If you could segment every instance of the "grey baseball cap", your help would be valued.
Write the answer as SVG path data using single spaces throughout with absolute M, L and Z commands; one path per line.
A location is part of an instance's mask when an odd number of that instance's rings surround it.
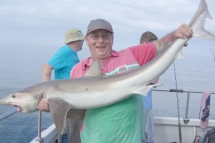
M 93 31 L 101 29 L 106 30 L 112 33 L 113 33 L 113 29 L 111 24 L 107 21 L 102 19 L 94 19 L 96 20 L 91 20 L 88 26 L 87 30 L 87 34 L 88 34 Z
M 72 42 L 80 40 L 84 40 L 85 36 L 82 34 L 81 30 L 77 29 L 78 28 L 74 28 L 69 30 L 65 33 L 65 41 L 64 41 L 66 44 Z
M 156 35 L 153 33 L 149 31 L 146 32 L 145 32 L 141 35 L 140 42 L 141 43 L 143 43 L 147 41 L 153 41 L 158 39 Z

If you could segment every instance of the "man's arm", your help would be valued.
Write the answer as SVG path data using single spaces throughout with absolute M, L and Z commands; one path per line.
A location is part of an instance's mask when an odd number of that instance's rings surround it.
M 189 38 L 191 37 L 193 33 L 191 28 L 187 25 L 186 24 L 182 24 L 179 28 L 175 30 L 170 33 L 169 33 L 160 39 L 156 41 L 156 44 L 158 47 L 157 46 L 158 50 L 158 54 L 160 51 L 160 47 L 162 42 L 166 43 L 164 44 L 169 44 L 169 43 L 174 41 L 177 38 L 185 39 L 186 37 Z
M 42 67 L 42 78 L 44 82 L 47 81 L 51 80 L 51 73 L 53 69 L 49 64 L 44 64 Z M 49 106 L 46 98 L 42 98 L 40 102 L 39 100 L 38 106 L 37 106 L 40 111 L 42 111 L 49 112 L 50 110 L 49 111 Z
M 51 80 L 51 73 L 53 69 L 49 64 L 44 64 L 42 67 L 42 78 L 44 82 L 47 81 Z

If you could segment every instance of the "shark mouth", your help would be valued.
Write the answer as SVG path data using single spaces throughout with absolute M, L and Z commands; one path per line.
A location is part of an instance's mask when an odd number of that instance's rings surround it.
M 22 110 L 21 106 L 15 105 L 13 106 L 16 107 L 17 107 L 17 111 L 22 112 Z

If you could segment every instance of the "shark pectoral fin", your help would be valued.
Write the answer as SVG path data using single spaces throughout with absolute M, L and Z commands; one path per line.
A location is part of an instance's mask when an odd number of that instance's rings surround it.
M 160 83 L 156 84 L 152 84 L 154 85 L 149 84 L 151 85 L 147 84 L 142 87 L 138 89 L 133 93 L 138 94 L 145 96 L 147 96 L 148 92 L 153 88 L 155 88 L 159 86 L 162 86 L 164 84 L 158 84 Z
M 162 86 L 164 84 L 160 83 L 162 84 L 158 83 L 153 85 L 152 84 L 153 88 L 159 87 L 157 86 Z
M 57 129 L 60 134 L 63 134 L 65 125 L 66 123 L 66 118 L 67 112 L 74 106 L 65 101 L 60 98 L 56 97 L 53 98 L 48 98 L 48 102 L 50 110 L 50 111 L 52 115 L 53 120 Z
M 152 89 L 153 85 L 144 85 L 143 87 L 139 88 L 133 92 L 135 93 L 133 94 L 139 94 L 145 96 L 147 96 L 148 92 Z
M 70 109 L 67 114 L 67 118 L 78 120 L 83 120 L 83 119 L 85 115 L 86 110 L 84 109 Z

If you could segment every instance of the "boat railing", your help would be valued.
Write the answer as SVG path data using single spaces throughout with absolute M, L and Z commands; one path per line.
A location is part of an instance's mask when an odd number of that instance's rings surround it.
M 0 121 L 16 113 L 17 111 L 17 109 L 12 109 L 14 110 L 11 110 L 1 115 L 0 116 Z
M 43 139 L 41 137 L 41 111 L 39 111 L 38 114 L 38 135 L 36 141 L 37 139 L 38 143 L 43 143 Z M 14 110 L 11 110 L 1 115 L 0 116 L 0 121 L 16 113 L 17 111 L 17 109 L 12 109 Z
M 155 88 L 151 90 L 153 91 L 168 92 L 174 92 L 183 93 L 187 93 L 186 110 L 185 108 L 185 118 L 183 120 L 186 125 L 189 121 L 188 114 L 189 106 L 190 94 L 193 93 L 205 93 L 202 91 L 191 91 L 180 89 L 168 89 L 170 90 L 162 89 L 158 89 Z M 211 91 L 210 94 L 215 94 L 215 91 Z
M 155 88 L 151 90 L 156 92 L 160 91 L 158 92 L 174 92 L 183 93 L 187 93 L 186 109 L 184 110 L 186 110 L 185 113 L 185 118 L 183 120 L 186 125 L 189 121 L 188 116 L 189 102 L 191 92 L 192 93 L 205 93 L 202 91 L 191 91 L 180 89 L 168 89 L 170 90 L 162 89 L 158 89 Z M 41 139 L 41 113 L 39 110 L 38 115 L 38 135 L 36 139 L 36 141 L 39 143 L 43 143 L 44 141 L 42 137 Z M 0 116 L 0 121 L 12 115 L 17 112 L 17 109 L 13 109 L 15 110 L 11 110 L 1 115 Z M 59 136 L 58 139 L 58 143 L 61 143 L 61 140 Z M 211 91 L 210 94 L 215 94 L 215 91 Z

